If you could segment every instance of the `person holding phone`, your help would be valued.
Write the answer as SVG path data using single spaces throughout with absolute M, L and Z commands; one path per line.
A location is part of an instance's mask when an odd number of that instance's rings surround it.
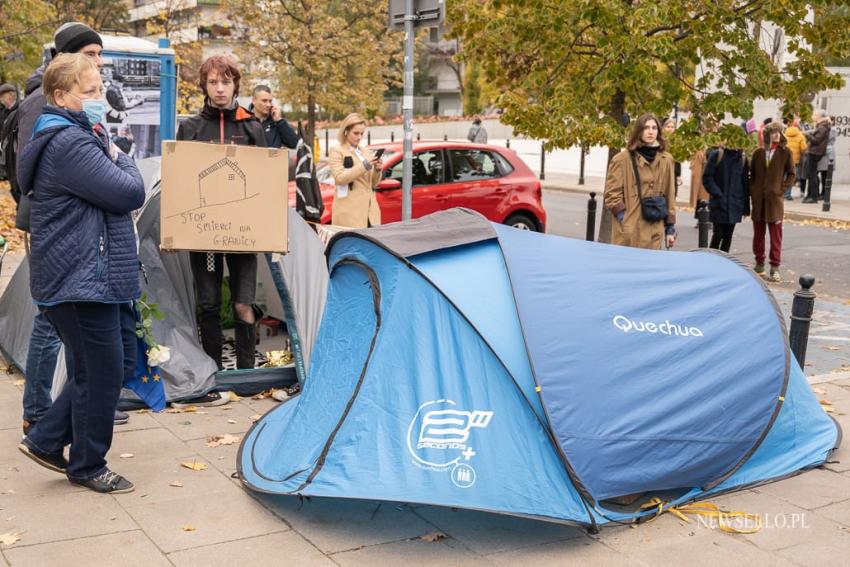
M 328 162 L 336 185 L 332 212 L 332 224 L 353 228 L 365 228 L 381 224 L 381 214 L 374 191 L 381 179 L 381 157 L 366 148 L 360 146 L 367 124 L 365 119 L 359 113 L 351 113 L 343 120 L 338 132 L 339 145 L 330 150 Z
M 252 91 L 252 102 L 248 109 L 255 115 L 262 125 L 268 147 L 297 149 L 298 136 L 283 115 L 279 107 L 274 105 L 272 93 L 270 87 L 266 85 L 258 85 Z

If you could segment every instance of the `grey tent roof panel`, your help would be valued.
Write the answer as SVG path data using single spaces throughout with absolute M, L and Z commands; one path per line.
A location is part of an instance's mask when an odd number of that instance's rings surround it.
M 370 228 L 343 232 L 339 233 L 332 238 L 327 248 L 326 254 L 338 239 L 356 235 L 378 243 L 402 258 L 406 258 L 442 249 L 495 239 L 497 235 L 490 222 L 479 213 L 466 208 L 455 208 L 438 212 L 413 220 L 391 223 Z

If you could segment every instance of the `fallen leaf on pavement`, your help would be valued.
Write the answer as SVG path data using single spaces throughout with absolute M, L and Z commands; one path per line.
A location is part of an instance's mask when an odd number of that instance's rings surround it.
M 133 458 L 135 454 L 131 453 L 123 453 L 119 455 L 120 458 L 125 459 Z
M 208 464 L 194 460 L 190 462 L 182 462 L 180 465 L 191 470 L 198 471 L 202 471 L 208 468 Z
M 220 445 L 231 445 L 238 442 L 240 439 L 240 437 L 229 434 L 222 435 L 215 435 L 207 438 L 206 446 L 210 448 L 216 447 Z
M 271 397 L 271 395 L 273 391 L 273 389 L 269 389 L 269 390 L 264 391 L 252 396 L 252 399 L 258 400 L 267 398 Z
M 190 524 L 186 524 L 181 527 L 181 529 L 184 531 L 196 531 L 196 528 Z
M 237 422 L 236 420 L 232 419 L 228 419 L 227 422 L 229 424 L 236 424 Z
M 825 395 L 826 393 L 826 391 L 820 388 L 813 388 L 813 392 L 819 395 Z
M 12 545 L 21 539 L 21 532 L 8 532 L 0 535 L 0 544 L 5 545 Z
M 22 379 L 18 379 L 13 381 L 13 385 L 16 387 L 23 387 L 25 384 L 25 380 Z
M 195 406 L 189 406 L 184 408 L 177 408 L 171 407 L 166 410 L 166 413 L 194 413 L 198 412 L 198 408 Z
M 262 416 L 259 414 L 255 414 L 250 417 L 250 419 L 253 423 L 254 422 L 258 421 Z
M 420 540 L 428 542 L 434 542 L 447 538 L 446 534 L 439 532 L 431 532 L 423 535 L 419 537 Z
M 835 411 L 833 407 L 829 405 L 822 404 L 822 408 L 823 408 L 825 412 L 830 413 L 834 413 Z
M 144 414 L 152 412 L 150 411 L 152 410 L 145 408 L 143 408 L 138 410 L 134 413 L 140 414 Z
M 230 400 L 236 402 L 240 401 L 241 397 L 233 391 L 229 391 L 228 394 Z
M 821 347 L 824 348 L 826 350 L 832 351 L 836 351 L 841 350 L 841 347 L 833 345 L 829 345 Z
M 170 482 L 168 486 L 181 488 L 184 486 L 182 482 L 177 480 Z

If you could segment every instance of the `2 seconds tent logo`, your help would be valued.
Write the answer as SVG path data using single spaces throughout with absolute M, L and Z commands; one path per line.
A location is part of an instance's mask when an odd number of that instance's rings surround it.
M 470 441 L 472 430 L 487 428 L 495 412 L 482 410 L 460 410 L 454 401 L 447 399 L 428 401 L 421 405 L 411 421 L 408 429 L 407 444 L 415 465 L 436 472 L 451 472 L 451 481 L 460 488 L 468 488 L 474 485 L 477 475 L 470 462 L 477 453 Z

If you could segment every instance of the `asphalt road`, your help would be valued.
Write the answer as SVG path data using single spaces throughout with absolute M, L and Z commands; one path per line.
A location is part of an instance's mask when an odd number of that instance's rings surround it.
M 799 287 L 798 277 L 807 272 L 817 278 L 813 289 L 820 297 L 842 302 L 850 300 L 850 231 L 814 226 L 808 226 L 793 222 L 785 222 L 782 261 L 782 284 L 769 284 L 778 290 L 793 291 Z M 578 238 L 585 238 L 588 195 L 558 191 L 544 191 L 543 202 L 548 216 L 547 233 Z M 754 259 L 751 251 L 752 223 L 746 219 L 736 227 L 730 252 L 748 265 L 753 265 Z M 698 247 L 698 233 L 692 213 L 680 212 L 677 226 L 679 237 L 675 250 L 689 250 Z M 598 235 L 601 211 L 601 201 L 598 207 L 596 226 Z

